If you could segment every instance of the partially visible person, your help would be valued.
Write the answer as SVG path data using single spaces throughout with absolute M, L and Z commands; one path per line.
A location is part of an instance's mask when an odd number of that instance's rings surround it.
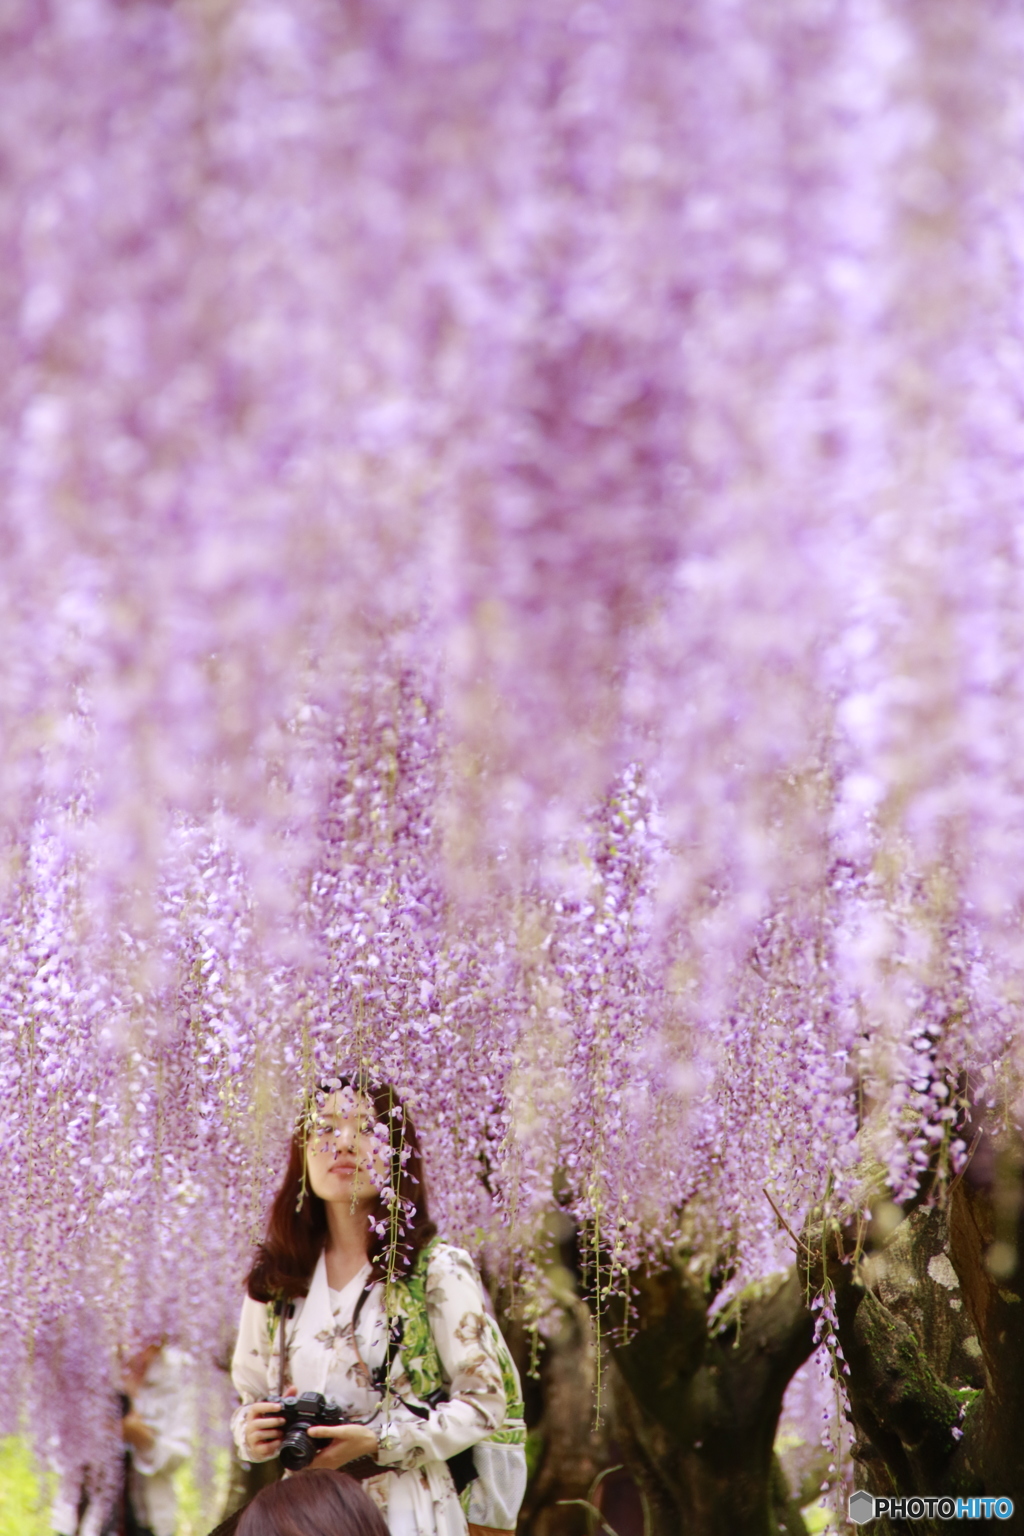
M 188 1357 L 178 1350 L 153 1340 L 124 1363 L 121 1376 L 121 1434 L 125 1449 L 122 1473 L 114 1492 L 101 1503 L 90 1491 L 87 1480 L 70 1484 L 65 1478 L 51 1510 L 51 1529 L 63 1536 L 174 1536 L 177 1520 L 177 1500 L 173 1475 L 192 1452 L 193 1408 Z
M 380 1511 L 354 1479 L 339 1471 L 311 1468 L 300 1476 L 273 1484 L 261 1491 L 241 1514 L 235 1529 L 235 1536 L 388 1536 L 388 1527 Z

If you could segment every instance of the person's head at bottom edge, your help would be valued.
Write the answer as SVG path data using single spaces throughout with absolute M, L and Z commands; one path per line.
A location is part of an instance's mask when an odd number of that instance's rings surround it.
M 357 1481 L 339 1470 L 309 1469 L 294 1477 L 279 1481 L 263 1489 L 242 1512 L 235 1530 L 237 1536 L 388 1536 L 388 1527 L 382 1515 Z

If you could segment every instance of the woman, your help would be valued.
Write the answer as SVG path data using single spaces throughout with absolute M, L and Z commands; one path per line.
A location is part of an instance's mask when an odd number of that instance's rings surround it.
M 351 1469 L 386 1518 L 392 1536 L 465 1536 L 467 1525 L 449 1463 L 470 1451 L 468 1513 L 476 1531 L 511 1531 L 525 1486 L 521 1391 L 508 1351 L 485 1307 L 482 1286 L 468 1255 L 439 1241 L 427 1210 L 420 1153 L 410 1118 L 390 1088 L 343 1081 L 327 1086 L 294 1135 L 285 1177 L 272 1206 L 267 1234 L 249 1274 L 231 1375 L 242 1401 L 232 1421 L 238 1451 L 245 1461 L 264 1461 L 279 1453 L 284 1421 L 272 1397 L 314 1391 L 336 1399 L 350 1422 L 313 1427 L 309 1437 L 325 1442 L 313 1466 Z
M 286 1484 L 277 1483 L 263 1490 L 242 1513 L 235 1528 L 236 1536 L 346 1536 L 388 1536 L 387 1527 L 378 1509 L 352 1479 L 338 1472 L 310 1468 L 307 1475 Z

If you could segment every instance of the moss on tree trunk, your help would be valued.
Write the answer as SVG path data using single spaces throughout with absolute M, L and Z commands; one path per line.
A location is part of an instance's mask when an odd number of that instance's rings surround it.
M 1020 1145 L 1014 1138 L 999 1144 L 980 1136 L 977 1153 L 943 1206 L 913 1210 L 879 1246 L 860 1254 L 855 1245 L 856 1224 L 830 1229 L 824 1258 L 810 1263 L 812 1285 L 820 1284 L 825 1270 L 834 1288 L 839 1336 L 849 1367 L 848 1389 L 860 1486 L 881 1495 L 1006 1496 L 1014 1500 L 1015 1514 L 999 1530 L 1024 1536 L 1024 1304 L 1020 1257 L 1024 1252 Z M 948 1525 L 939 1521 L 882 1521 L 871 1527 L 876 1536 L 938 1536 Z M 968 1532 L 976 1523 L 959 1520 L 956 1529 Z

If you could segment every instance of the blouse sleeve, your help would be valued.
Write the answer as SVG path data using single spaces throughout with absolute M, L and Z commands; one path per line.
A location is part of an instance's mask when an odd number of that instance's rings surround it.
M 430 1256 L 426 1279 L 425 1302 L 433 1336 L 448 1387 L 449 1398 L 420 1420 L 405 1413 L 381 1419 L 378 1463 L 405 1471 L 416 1469 L 428 1461 L 446 1460 L 482 1440 L 502 1423 L 506 1409 L 506 1398 L 499 1359 L 485 1308 L 480 1280 L 469 1256 L 463 1251 L 440 1244 Z
M 250 1406 L 256 1402 L 266 1400 L 270 1389 L 270 1365 L 271 1343 L 266 1305 L 247 1296 L 243 1302 L 237 1340 L 231 1366 L 232 1381 L 241 1401 L 231 1420 L 231 1432 L 240 1457 L 247 1462 L 256 1459 L 270 1460 L 273 1456 L 254 1458 L 244 1444 L 244 1432 Z

